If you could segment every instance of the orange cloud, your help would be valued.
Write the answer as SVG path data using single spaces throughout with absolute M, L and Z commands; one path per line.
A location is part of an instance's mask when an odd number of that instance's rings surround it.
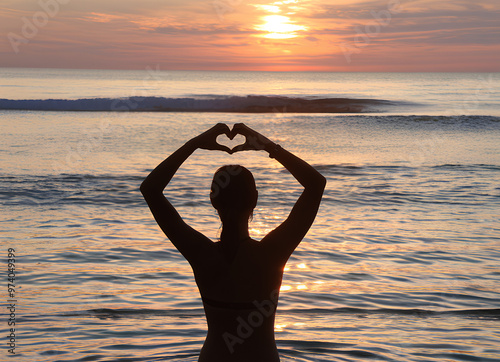
M 127 17 L 123 16 L 108 14 L 91 12 L 89 15 L 84 16 L 83 19 L 88 20 L 95 22 L 106 23 L 116 20 L 120 20 L 127 19 Z

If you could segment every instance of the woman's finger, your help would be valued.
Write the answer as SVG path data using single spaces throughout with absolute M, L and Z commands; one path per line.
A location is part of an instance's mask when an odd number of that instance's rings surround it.
M 218 145 L 221 147 L 217 147 L 216 150 L 224 151 L 230 154 L 232 153 L 232 151 L 229 147 L 222 145 Z
M 234 147 L 233 148 L 231 151 L 233 153 L 242 151 L 247 150 L 249 149 L 246 147 L 246 143 L 244 144 L 238 145 Z
M 258 150 L 258 148 L 256 148 L 248 141 L 243 144 L 235 146 L 232 150 L 233 154 L 235 152 L 251 150 Z
M 252 130 L 244 124 L 242 123 L 238 123 L 234 125 L 232 130 L 231 132 L 233 137 L 238 134 L 241 134 L 246 136 L 249 132 L 247 132 Z
M 223 133 L 227 134 L 226 135 L 230 133 L 230 129 L 229 126 L 223 123 L 220 123 L 218 124 L 220 129 L 221 134 Z
M 219 144 L 216 140 L 215 141 L 211 143 L 208 149 L 213 150 L 217 150 L 224 151 L 230 153 L 231 151 L 232 150 L 228 147 L 224 145 Z
M 222 123 L 217 123 L 217 124 L 210 128 L 207 132 L 209 134 L 211 134 L 216 137 L 220 135 L 220 134 L 224 134 L 229 135 L 230 131 L 229 127 L 226 124 Z

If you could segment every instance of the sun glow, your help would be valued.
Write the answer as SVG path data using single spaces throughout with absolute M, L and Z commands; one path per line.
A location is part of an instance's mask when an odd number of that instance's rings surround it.
M 273 13 L 277 13 L 281 12 L 281 9 L 278 7 L 280 6 L 272 5 L 256 5 L 256 7 L 257 7 L 268 12 Z
M 306 27 L 298 25 L 292 23 L 289 17 L 281 15 L 269 15 L 262 17 L 263 24 L 257 26 L 255 30 L 265 31 L 269 33 L 262 36 L 266 38 L 277 39 L 286 39 L 293 38 L 298 36 L 297 31 L 302 31 L 307 29 Z

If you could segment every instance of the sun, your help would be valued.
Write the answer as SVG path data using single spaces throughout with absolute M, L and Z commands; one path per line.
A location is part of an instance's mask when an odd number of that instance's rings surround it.
M 256 30 L 265 31 L 269 33 L 262 36 L 266 38 L 277 39 L 286 39 L 293 38 L 298 36 L 297 31 L 302 31 L 307 29 L 306 27 L 298 25 L 292 23 L 289 17 L 281 15 L 269 15 L 262 17 L 263 23 L 255 27 Z

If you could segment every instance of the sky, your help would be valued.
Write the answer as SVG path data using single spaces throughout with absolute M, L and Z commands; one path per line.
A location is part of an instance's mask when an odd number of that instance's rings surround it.
M 406 72 L 447 71 L 500 72 L 500 0 L 337 0 L 294 0 L 272 1 L 248 0 L 0 0 L 0 67 L 107 69 L 144 69 L 148 67 L 166 70 L 237 70 L 260 71 L 370 71 Z

